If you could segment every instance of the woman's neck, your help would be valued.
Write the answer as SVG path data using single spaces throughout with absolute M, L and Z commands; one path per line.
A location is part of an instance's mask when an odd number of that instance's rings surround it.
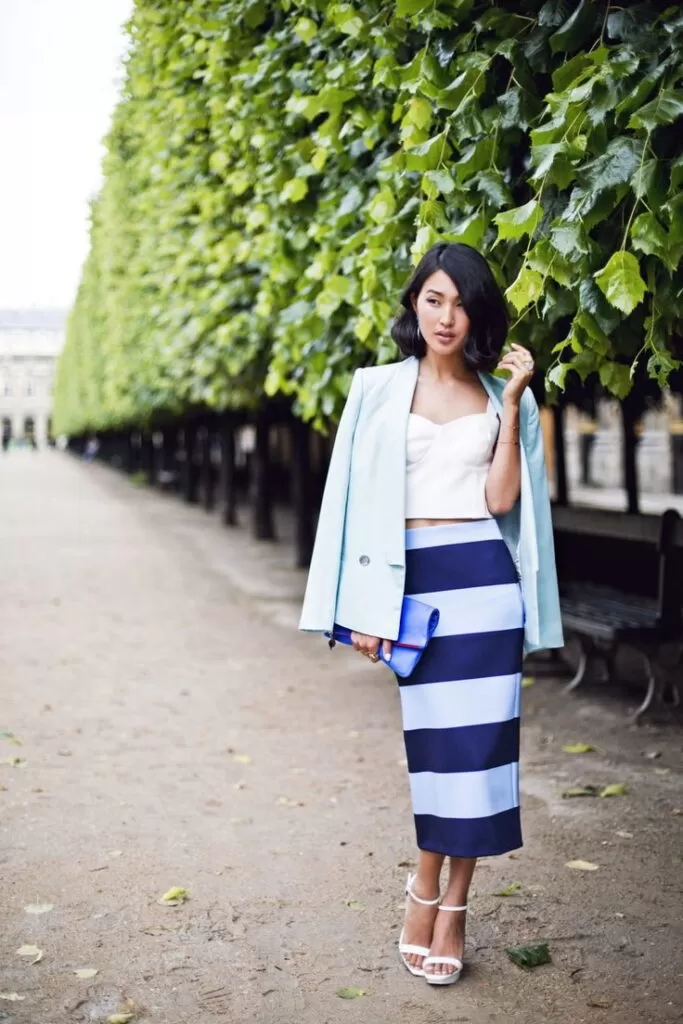
M 473 379 L 474 373 L 467 368 L 459 354 L 444 356 L 439 356 L 428 350 L 424 357 L 420 360 L 419 371 L 421 375 L 440 384 L 457 381 L 468 381 Z

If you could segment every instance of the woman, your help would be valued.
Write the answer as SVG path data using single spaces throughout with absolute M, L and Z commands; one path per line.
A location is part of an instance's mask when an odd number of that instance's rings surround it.
M 405 359 L 391 365 L 357 370 L 337 433 L 326 484 L 300 624 L 304 630 L 330 631 L 334 622 L 351 629 L 354 649 L 374 662 L 391 657 L 391 642 L 398 637 L 402 598 L 409 594 L 440 610 L 439 626 L 412 674 L 398 679 L 419 857 L 417 871 L 408 878 L 406 916 L 399 942 L 400 957 L 410 972 L 433 984 L 452 984 L 461 977 L 467 896 L 477 859 L 521 847 L 518 777 L 520 684 L 524 651 L 563 646 L 550 512 L 538 410 L 528 384 L 535 368 L 529 351 L 514 343 L 501 359 L 508 328 L 504 301 L 484 257 L 466 245 L 441 243 L 428 250 L 401 296 L 403 309 L 391 333 Z M 446 855 L 450 865 L 445 893 L 440 897 L 440 874 Z M 490 375 L 493 369 L 508 371 L 506 379 Z

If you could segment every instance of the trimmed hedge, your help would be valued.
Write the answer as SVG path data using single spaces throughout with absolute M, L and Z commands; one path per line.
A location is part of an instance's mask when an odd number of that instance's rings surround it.
M 513 338 L 536 349 L 549 388 L 562 387 L 570 369 L 584 378 L 597 371 L 604 387 L 623 398 L 639 365 L 662 385 L 678 364 L 674 351 L 683 313 L 683 159 L 677 139 L 683 107 L 683 16 L 677 7 L 644 2 L 619 9 L 589 0 L 495 3 L 482 0 L 372 0 L 341 4 L 318 0 L 138 0 L 128 27 L 130 45 L 123 90 L 106 143 L 103 189 L 92 205 L 91 245 L 57 371 L 54 427 L 69 434 L 135 424 L 198 407 L 251 408 L 266 396 L 291 395 L 298 415 L 320 427 L 339 412 L 355 365 L 397 358 L 387 329 L 411 264 L 437 239 L 468 242 L 486 252 L 513 308 Z

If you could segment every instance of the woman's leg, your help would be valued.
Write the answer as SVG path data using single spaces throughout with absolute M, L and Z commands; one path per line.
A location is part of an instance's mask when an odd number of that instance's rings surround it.
M 437 914 L 430 951 L 431 956 L 452 956 L 462 960 L 464 955 L 466 913 L 441 911 Z M 450 857 L 448 886 L 442 900 L 444 906 L 463 906 L 467 904 L 469 887 L 476 865 L 476 858 Z M 431 973 L 452 973 L 455 968 L 450 964 L 429 964 L 427 970 Z
M 437 912 L 437 906 L 425 906 L 408 898 L 405 917 L 403 942 L 430 948 L 435 919 Z M 418 866 L 413 886 L 414 895 L 423 899 L 434 899 L 439 893 L 440 875 L 445 856 L 440 854 L 419 850 Z M 406 954 L 406 958 L 413 966 L 420 967 L 424 958 L 417 954 Z

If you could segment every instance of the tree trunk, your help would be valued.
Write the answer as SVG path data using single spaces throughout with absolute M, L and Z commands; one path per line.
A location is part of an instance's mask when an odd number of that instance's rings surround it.
M 566 466 L 566 454 L 564 420 L 564 406 L 559 402 L 553 406 L 554 428 L 555 459 L 556 493 L 555 501 L 557 505 L 566 507 L 568 503 L 568 488 Z
M 221 418 L 220 431 L 219 431 L 221 455 L 220 500 L 222 508 L 222 520 L 225 525 L 234 526 L 238 524 L 235 464 L 235 424 L 234 415 L 226 412 Z
M 293 418 L 291 422 L 292 456 L 292 504 L 295 517 L 295 564 L 297 568 L 305 568 L 309 565 L 313 546 L 313 521 L 310 449 L 310 427 L 297 418 Z
M 256 441 L 252 461 L 253 483 L 253 531 L 256 539 L 269 540 L 275 539 L 275 533 L 273 520 L 270 454 L 270 411 L 267 405 L 263 405 L 257 414 L 256 427 Z
M 201 483 L 202 505 L 207 512 L 212 511 L 215 505 L 215 480 L 214 467 L 212 461 L 212 450 L 213 434 L 210 426 L 207 422 L 201 429 L 200 445 L 201 461 L 200 465 Z
M 182 496 L 186 503 L 193 504 L 198 501 L 198 485 L 199 481 L 198 468 L 196 462 L 197 422 L 187 420 L 184 425 L 183 431 L 184 439 L 184 455 L 182 481 Z
M 639 416 L 639 411 L 634 402 L 629 401 L 629 396 L 620 403 L 622 419 L 622 454 L 623 484 L 626 490 L 627 502 L 627 512 L 634 515 L 639 513 L 639 493 L 636 457 L 637 443 L 638 439 L 635 430 Z
M 177 487 L 177 481 L 178 467 L 176 459 L 176 454 L 178 439 L 178 429 L 176 425 L 163 428 L 161 445 L 158 451 L 158 468 L 156 476 L 157 486 L 163 490 Z

